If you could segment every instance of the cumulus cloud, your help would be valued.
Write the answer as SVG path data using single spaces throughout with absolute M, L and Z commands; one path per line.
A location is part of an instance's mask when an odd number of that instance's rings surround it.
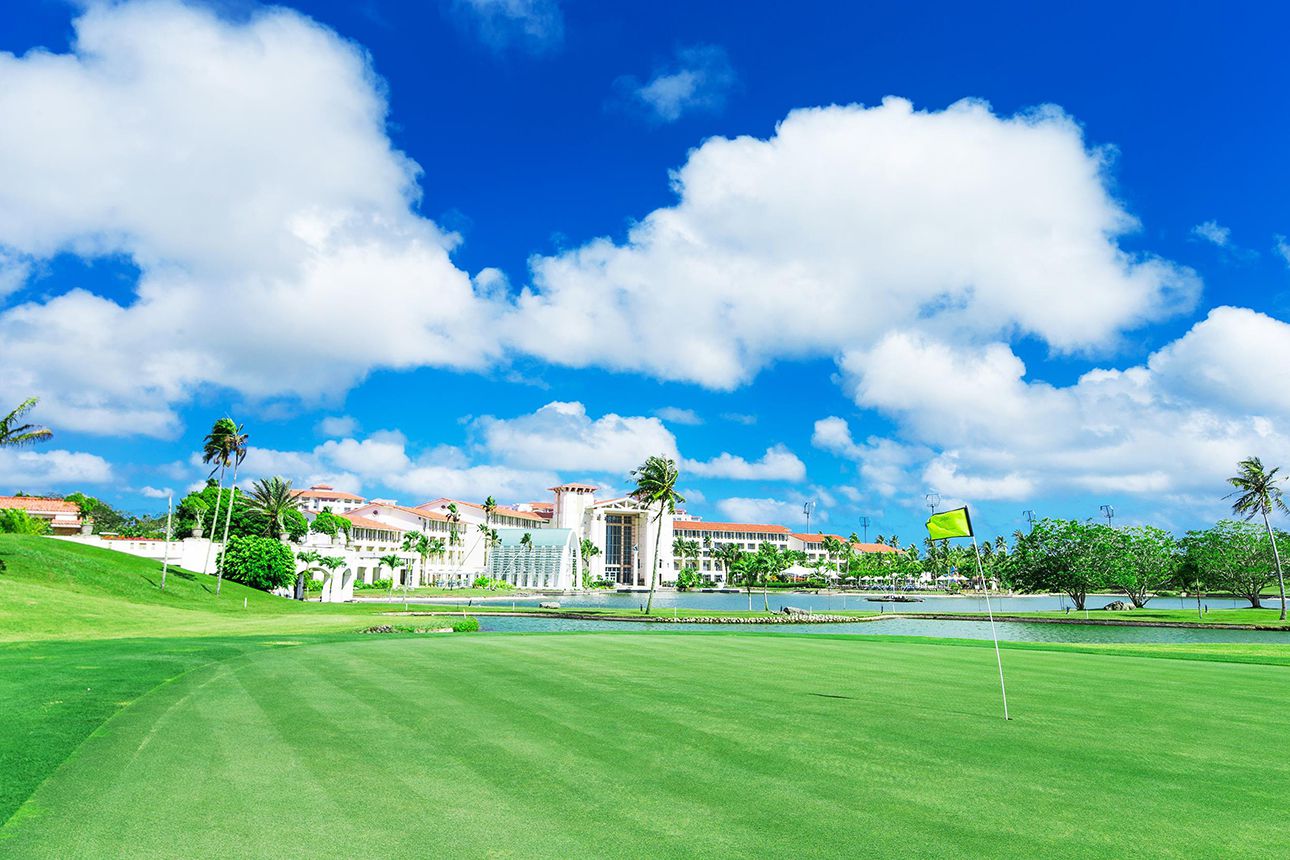
M 500 353 L 489 326 L 497 298 L 478 295 L 471 279 L 448 258 L 458 239 L 415 213 L 419 167 L 391 146 L 385 132 L 386 102 L 364 52 L 301 15 L 279 8 L 262 10 L 243 23 L 222 22 L 212 12 L 165 0 L 92 5 L 77 19 L 71 53 L 0 54 L 0 250 L 7 260 L 43 259 L 66 250 L 83 256 L 126 254 L 141 270 L 133 296 L 117 300 L 76 288 L 0 311 L 0 396 L 9 399 L 40 393 L 46 418 L 68 429 L 167 436 L 179 430 L 174 407 L 207 384 L 228 386 L 253 399 L 294 396 L 321 401 L 335 397 L 375 367 L 485 366 Z
M 157 488 L 150 486 L 145 486 L 139 489 L 139 494 L 147 498 L 154 499 L 166 499 L 174 492 L 169 488 Z
M 93 454 L 58 449 L 36 451 L 32 450 L 7 448 L 0 450 L 0 483 L 15 489 L 38 492 L 58 488 L 75 488 L 81 484 L 103 484 L 114 480 L 113 468 L 104 458 Z
M 653 454 L 678 459 L 676 439 L 658 418 L 623 416 L 611 413 L 595 419 L 591 418 L 581 402 L 557 402 L 547 404 L 531 414 L 508 419 L 486 416 L 476 419 L 472 425 L 479 447 L 499 462 L 514 466 L 538 467 L 547 469 L 626 473 Z
M 745 480 L 800 481 L 806 478 L 806 466 L 799 458 L 783 445 L 769 447 L 760 460 L 750 462 L 744 458 L 726 453 L 707 461 L 684 460 L 681 465 L 683 472 L 699 477 Z
M 846 353 L 840 362 L 858 404 L 880 410 L 897 421 L 905 442 L 887 440 L 890 469 L 883 484 L 890 493 L 931 487 L 966 499 L 1021 499 L 1076 490 L 1133 494 L 1159 493 L 1181 498 L 1220 491 L 1227 474 L 1239 458 L 1256 453 L 1277 463 L 1290 457 L 1290 437 L 1283 430 L 1290 408 L 1272 384 L 1269 369 L 1290 360 L 1290 324 L 1244 309 L 1219 307 L 1178 340 L 1153 353 L 1144 364 L 1123 369 L 1094 369 L 1068 387 L 1027 380 L 1025 364 L 1003 343 L 961 348 L 922 334 L 893 333 L 871 349 Z M 946 368 L 953 368 L 953 384 L 946 384 Z
M 662 420 L 672 423 L 686 425 L 699 425 L 703 423 L 703 419 L 693 410 L 671 406 L 667 406 L 656 410 L 654 414 Z
M 805 528 L 803 506 L 806 496 L 795 496 L 783 499 L 771 497 L 734 497 L 721 500 L 717 504 L 717 508 L 722 517 L 728 521 L 764 524 L 777 524 L 786 526 L 794 531 Z M 822 505 L 816 509 L 811 521 L 813 525 L 828 522 L 828 513 Z
M 358 420 L 348 414 L 339 416 L 328 416 L 321 419 L 316 426 L 316 431 L 323 436 L 336 437 L 346 437 L 354 435 L 358 429 Z
M 793 111 L 769 140 L 712 138 L 694 150 L 672 179 L 680 201 L 644 216 L 621 244 L 602 238 L 559 255 L 534 258 L 532 287 L 521 294 L 511 333 L 520 347 L 552 362 L 574 366 L 599 365 L 726 389 L 744 383 L 773 359 L 827 355 L 874 343 L 893 328 L 916 323 L 927 330 L 975 339 L 1017 333 L 1036 336 L 1060 352 L 1113 346 L 1122 331 L 1192 306 L 1198 283 L 1193 273 L 1161 259 L 1127 253 L 1115 241 L 1138 225 L 1106 189 L 1104 152 L 1086 147 L 1077 124 L 1055 107 L 999 118 L 982 102 L 962 101 L 943 111 L 917 111 L 905 100 L 890 97 L 877 107 L 841 106 Z M 686 325 L 676 326 L 677 307 L 685 307 Z M 881 312 L 856 314 L 856 308 L 881 308 Z
M 562 44 L 564 33 L 564 19 L 559 3 L 555 0 L 452 0 L 451 10 L 455 19 L 473 33 L 488 46 L 498 52 L 515 46 L 537 55 L 555 49 Z
M 1290 243 L 1284 235 L 1279 234 L 1274 236 L 1274 240 L 1273 251 L 1290 267 Z
M 642 109 L 652 120 L 670 123 L 689 113 L 718 111 L 724 106 L 727 95 L 736 82 L 737 77 L 724 49 L 715 45 L 697 45 L 678 48 L 672 61 L 664 67 L 655 70 L 649 80 L 643 82 L 635 76 L 625 76 L 614 82 L 620 98 L 629 105 Z
M 1193 227 L 1191 233 L 1195 237 L 1221 247 L 1229 246 L 1231 230 L 1213 220 L 1209 220 Z
M 861 448 L 853 440 L 849 424 L 846 420 L 835 416 L 829 416 L 814 423 L 812 442 L 814 446 L 849 459 L 859 459 Z

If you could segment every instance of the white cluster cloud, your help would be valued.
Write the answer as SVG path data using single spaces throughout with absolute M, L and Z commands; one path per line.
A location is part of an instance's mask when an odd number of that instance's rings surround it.
M 206 385 L 227 385 L 253 399 L 290 395 L 318 401 L 337 397 L 374 367 L 487 366 L 500 352 L 489 321 L 496 308 L 448 258 L 456 239 L 414 213 L 419 168 L 391 146 L 385 131 L 386 103 L 366 57 L 357 47 L 298 14 L 282 9 L 263 10 L 244 23 L 224 22 L 206 10 L 160 1 L 90 5 L 76 21 L 73 53 L 0 54 L 0 250 L 8 270 L 65 250 L 85 256 L 127 254 L 142 270 L 133 297 L 119 301 L 76 288 L 51 298 L 36 298 L 0 311 L 0 399 L 42 395 L 42 417 L 67 430 L 169 436 L 179 429 L 174 407 Z
M 358 429 L 359 425 L 356 419 L 348 415 L 326 416 L 317 423 L 316 429 L 321 435 L 329 437 L 345 437 L 354 435 Z
M 554 401 L 530 413 L 511 418 L 482 416 L 469 423 L 467 447 L 439 446 L 415 453 L 404 433 L 394 430 L 375 431 L 363 438 L 332 438 L 307 451 L 282 451 L 252 446 L 241 471 L 240 483 L 271 475 L 282 475 L 301 485 L 323 482 L 357 493 L 378 487 L 416 496 L 456 496 L 470 499 L 491 494 L 513 502 L 546 497 L 548 488 L 568 479 L 594 475 L 606 477 L 609 484 L 626 479 L 628 472 L 653 453 L 680 460 L 685 476 L 799 483 L 805 476 L 805 465 L 784 446 L 771 446 L 760 459 L 753 461 L 724 452 L 707 462 L 681 459 L 674 437 L 657 417 L 606 415 L 591 417 L 582 403 Z
M 655 411 L 655 415 L 666 422 L 684 425 L 700 425 L 704 423 L 702 418 L 694 410 L 671 406 L 666 406 Z
M 846 353 L 840 362 L 858 405 L 879 410 L 897 421 L 908 444 L 871 440 L 868 449 L 853 442 L 847 423 L 833 416 L 816 423 L 815 445 L 869 466 L 876 459 L 888 473 L 878 486 L 891 493 L 931 488 L 960 498 L 1017 500 L 1073 492 L 1159 494 L 1172 499 L 1215 497 L 1237 460 L 1252 453 L 1277 462 L 1290 458 L 1290 436 L 1282 428 L 1290 417 L 1290 405 L 1274 385 L 1274 370 L 1290 360 L 1290 325 L 1246 309 L 1219 307 L 1178 340 L 1153 353 L 1145 364 L 1122 370 L 1096 368 L 1066 387 L 1026 381 L 1026 365 L 1002 342 L 961 348 L 926 335 L 894 332 L 871 349 Z
M 671 63 L 655 72 L 649 80 L 644 82 L 633 76 L 624 76 L 614 83 L 623 100 L 645 110 L 652 119 L 663 122 L 675 122 L 687 113 L 719 111 L 724 105 L 727 95 L 738 79 L 724 49 L 715 45 L 697 45 L 678 48 Z
M 907 101 L 890 97 L 877 107 L 841 106 L 793 111 L 769 140 L 711 138 L 698 147 L 673 177 L 678 204 L 653 211 L 631 229 L 624 244 L 600 238 L 574 250 L 533 261 L 533 287 L 523 293 L 509 333 L 520 348 L 555 363 L 632 370 L 724 389 L 740 385 L 774 359 L 826 355 L 874 344 L 893 329 L 911 326 L 969 341 L 1019 333 L 1036 336 L 1060 352 L 1112 347 L 1124 330 L 1189 308 L 1199 285 L 1193 273 L 1162 260 L 1126 253 L 1115 241 L 1137 224 L 1105 188 L 1105 153 L 1086 148 L 1077 124 L 1054 107 L 1002 118 L 980 102 L 960 102 L 943 111 L 916 111 Z
M 564 31 L 563 13 L 557 0 L 452 0 L 452 9 L 457 19 L 476 34 L 486 44 L 498 52 L 514 46 L 536 54 L 559 48 L 563 41 Z
M 806 476 L 805 463 L 783 445 L 776 445 L 767 449 L 761 459 L 751 462 L 742 457 L 724 453 L 708 461 L 683 460 L 681 470 L 689 475 L 705 478 L 721 478 L 741 480 L 784 481 L 796 482 L 804 480 Z
M 478 444 L 500 462 L 515 466 L 616 473 L 624 475 L 650 455 L 678 458 L 676 439 L 659 418 L 651 417 L 626 417 L 611 413 L 596 419 L 589 418 L 584 404 L 577 402 L 551 402 L 530 414 L 508 420 L 486 416 L 476 419 L 471 426 L 478 437 Z
M 1230 242 L 1231 229 L 1219 224 L 1213 219 L 1194 226 L 1191 232 L 1193 236 L 1221 247 L 1227 246 Z
M 57 449 L 51 450 L 9 449 L 0 449 L 0 484 L 12 491 L 40 492 L 69 485 L 92 484 L 104 484 L 116 479 L 112 467 L 104 458 L 93 454 Z

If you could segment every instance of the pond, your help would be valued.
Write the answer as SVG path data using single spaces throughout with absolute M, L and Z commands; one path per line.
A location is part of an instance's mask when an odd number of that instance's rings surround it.
M 924 595 L 921 603 L 872 602 L 866 598 L 880 595 L 853 594 L 839 595 L 804 593 L 772 593 L 768 596 L 771 611 L 780 611 L 786 606 L 825 612 L 846 609 L 850 610 L 983 613 L 987 610 L 984 598 L 977 596 Z M 518 596 L 514 598 L 488 598 L 481 602 L 490 605 L 537 606 L 540 602 L 557 601 L 564 608 L 598 607 L 620 609 L 624 611 L 638 610 L 648 598 L 645 593 L 620 593 L 610 592 L 551 596 Z M 749 597 L 745 594 L 660 591 L 655 594 L 654 606 L 665 610 L 673 607 L 714 610 L 749 610 Z M 1006 597 L 991 597 L 991 606 L 996 613 L 1053 610 L 1063 610 L 1073 605 L 1068 597 L 1049 595 L 1021 595 Z M 1195 608 L 1195 600 L 1176 598 L 1154 598 L 1148 605 L 1152 608 Z M 1248 601 L 1225 598 L 1205 598 L 1202 602 L 1212 610 L 1248 607 Z M 1120 594 L 1088 595 L 1086 606 L 1091 610 L 1099 609 L 1111 601 L 1127 599 Z M 414 598 L 413 602 L 461 604 L 460 598 Z M 751 609 L 761 610 L 764 605 L 762 593 L 753 592 Z M 1265 600 L 1265 607 L 1276 602 Z
M 968 621 L 892 618 L 872 622 L 744 626 L 711 624 L 675 624 L 664 622 L 649 623 L 533 617 L 496 616 L 478 615 L 481 630 L 495 632 L 625 631 L 638 632 L 713 630 L 717 631 L 752 630 L 774 634 L 818 634 L 897 635 L 973 639 L 990 639 L 990 625 L 982 621 Z M 1042 642 L 1087 643 L 1238 643 L 1290 644 L 1290 632 L 1159 627 L 1133 627 L 1015 622 L 996 623 L 1000 640 Z

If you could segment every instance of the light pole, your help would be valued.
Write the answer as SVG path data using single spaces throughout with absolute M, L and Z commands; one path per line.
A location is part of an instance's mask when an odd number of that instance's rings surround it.
M 926 503 L 929 507 L 931 514 L 935 515 L 936 507 L 941 500 L 939 494 L 934 491 L 925 494 L 925 499 Z
M 859 517 L 859 522 L 862 528 L 864 537 L 864 542 L 868 544 L 867 531 L 871 521 L 869 515 Z
M 1023 516 L 1033 531 L 1034 524 L 1036 520 L 1036 515 L 1033 509 L 1023 510 Z
M 806 524 L 806 533 L 810 535 L 810 518 L 816 503 L 813 501 L 808 501 L 803 504 L 803 512 L 805 516 Z
M 1115 515 L 1115 512 L 1113 506 L 1109 504 L 1104 504 L 1100 506 L 1101 513 L 1107 518 L 1108 526 L 1113 527 L 1112 521 Z

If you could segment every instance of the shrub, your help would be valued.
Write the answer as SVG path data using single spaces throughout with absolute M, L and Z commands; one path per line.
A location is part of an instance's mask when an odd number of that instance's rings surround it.
M 369 583 L 360 582 L 356 587 L 361 590 L 388 590 L 392 588 L 392 579 L 387 578 L 385 579 L 376 579 Z
M 685 591 L 702 585 L 702 579 L 696 570 L 691 567 L 684 567 L 678 574 L 676 582 L 676 587 L 680 590 Z
M 501 589 L 509 589 L 509 584 L 502 580 L 486 576 L 481 576 L 476 578 L 472 584 L 472 588 L 489 590 L 493 591 Z
M 310 531 L 334 538 L 338 533 L 343 532 L 348 539 L 350 527 L 349 521 L 332 513 L 329 508 L 325 508 L 316 515 L 310 526 Z
M 277 588 L 290 586 L 296 578 L 296 566 L 294 554 L 288 547 L 275 539 L 256 536 L 232 535 L 229 540 L 227 551 L 221 554 L 225 577 L 255 588 L 268 591 Z
M 0 509 L 0 533 L 6 533 L 30 535 L 44 535 L 50 533 L 50 526 L 48 522 L 42 519 L 31 516 L 26 511 L 19 509 Z

